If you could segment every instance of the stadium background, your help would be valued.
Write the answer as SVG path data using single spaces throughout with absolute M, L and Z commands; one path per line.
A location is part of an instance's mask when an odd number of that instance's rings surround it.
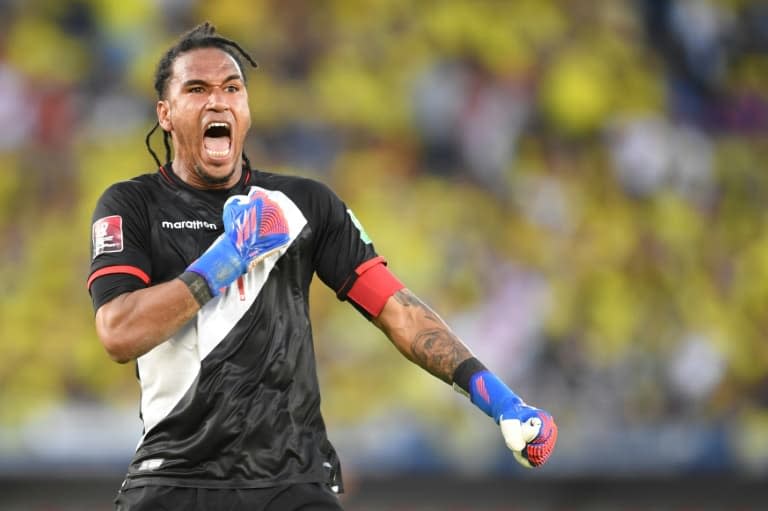
M 768 5 L 747 0 L 535 1 L 420 0 L 308 1 L 83 0 L 58 2 L 1 0 L 0 16 L 0 510 L 107 510 L 140 433 L 133 366 L 112 364 L 95 337 L 86 283 L 91 209 L 106 185 L 155 168 L 142 142 L 155 116 L 151 77 L 160 54 L 178 34 L 206 18 L 252 53 L 261 67 L 248 75 L 254 125 L 246 149 L 256 167 L 307 175 L 328 183 L 348 202 L 396 273 L 449 322 L 483 360 L 525 398 L 555 414 L 562 434 L 551 462 L 533 473 L 518 469 L 492 422 L 446 386 L 404 360 L 380 333 L 319 283 L 313 289 L 312 306 L 325 418 L 344 462 L 349 509 L 758 509 L 767 499 L 768 453 L 768 145 Z

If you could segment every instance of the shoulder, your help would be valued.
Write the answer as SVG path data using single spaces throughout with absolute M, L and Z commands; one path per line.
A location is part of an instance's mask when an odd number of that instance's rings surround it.
M 107 187 L 102 194 L 102 200 L 107 199 L 116 199 L 142 196 L 147 194 L 157 187 L 158 183 L 158 173 L 153 174 L 142 174 L 126 180 L 116 182 Z
M 95 217 L 114 215 L 120 215 L 126 217 L 140 217 L 144 215 L 147 209 L 147 205 L 153 201 L 159 187 L 156 174 L 143 174 L 127 180 L 116 182 L 107 187 L 98 199 L 94 213 Z
M 317 180 L 311 178 L 295 175 L 280 174 L 262 171 L 254 171 L 254 184 L 269 189 L 279 190 L 288 195 L 324 196 L 329 195 L 335 195 L 329 186 Z
M 116 182 L 107 187 L 103 195 L 112 194 L 124 194 L 138 193 L 144 191 L 149 187 L 153 187 L 158 183 L 157 174 L 142 174 L 126 180 Z

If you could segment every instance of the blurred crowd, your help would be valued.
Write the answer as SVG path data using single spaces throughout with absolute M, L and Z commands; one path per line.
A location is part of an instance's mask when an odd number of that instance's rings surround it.
M 0 457 L 23 443 L 23 425 L 62 403 L 133 404 L 137 390 L 132 369 L 111 363 L 96 339 L 85 284 L 89 263 L 90 216 L 96 199 L 109 183 L 155 170 L 143 140 L 154 121 L 152 74 L 161 54 L 180 33 L 207 19 L 249 51 L 260 65 L 248 75 L 253 122 L 246 153 L 257 168 L 305 175 L 329 183 L 356 213 L 395 273 L 418 295 L 438 310 L 480 357 L 530 403 L 553 411 L 562 434 L 551 470 L 560 473 L 718 471 L 768 475 L 768 173 L 768 4 L 751 0 L 519 1 L 427 0 L 305 1 L 91 0 L 32 2 L 0 0 L 0 428 Z M 448 387 L 406 362 L 376 329 L 317 282 L 312 299 L 316 347 L 331 438 L 355 470 L 374 460 L 380 469 L 481 472 L 515 470 L 492 423 Z

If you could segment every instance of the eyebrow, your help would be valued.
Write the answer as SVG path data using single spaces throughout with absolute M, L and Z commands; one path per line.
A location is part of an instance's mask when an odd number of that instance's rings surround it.
M 182 87 L 185 88 L 193 86 L 202 85 L 207 85 L 210 83 L 201 79 L 191 79 L 182 83 Z M 237 80 L 239 81 L 243 81 L 243 77 L 239 74 L 232 74 L 225 78 L 222 83 L 226 83 Z

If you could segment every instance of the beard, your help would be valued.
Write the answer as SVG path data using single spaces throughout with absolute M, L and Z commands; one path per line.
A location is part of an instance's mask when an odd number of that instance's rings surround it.
M 237 168 L 237 165 L 233 166 L 232 170 L 227 174 L 223 176 L 213 176 L 208 173 L 198 165 L 194 165 L 194 171 L 197 176 L 202 181 L 208 185 L 217 187 L 226 184 L 231 178 L 234 174 Z

